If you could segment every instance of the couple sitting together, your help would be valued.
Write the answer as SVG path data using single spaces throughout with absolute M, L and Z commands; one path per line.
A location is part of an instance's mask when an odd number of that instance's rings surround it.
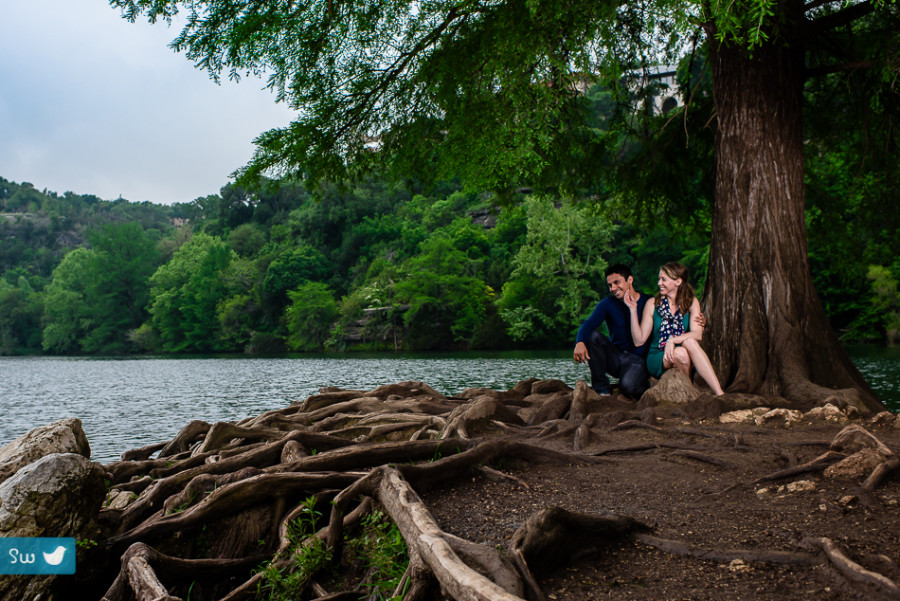
M 705 324 L 694 290 L 688 282 L 688 271 L 681 263 L 673 262 L 662 266 L 659 273 L 658 292 L 655 298 L 634 289 L 631 269 L 621 264 L 611 266 L 605 271 L 611 295 L 600 302 L 578 331 L 574 353 L 575 361 L 589 364 L 593 389 L 600 394 L 611 394 L 608 374 L 619 378 L 622 394 L 638 400 L 648 387 L 648 377 L 660 378 L 664 371 L 674 367 L 690 378 L 692 368 L 696 370 L 716 395 L 722 395 L 723 391 L 708 357 L 699 344 Z M 609 338 L 597 330 L 602 323 L 606 322 Z

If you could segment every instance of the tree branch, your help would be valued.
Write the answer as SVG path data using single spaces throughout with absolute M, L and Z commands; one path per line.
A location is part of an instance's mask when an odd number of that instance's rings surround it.
M 817 77 L 833 73 L 844 72 L 849 72 L 866 69 L 871 69 L 876 65 L 871 61 L 849 61 L 843 63 L 831 65 L 825 65 L 809 69 L 806 72 L 807 77 Z
M 874 3 L 870 0 L 865 2 L 851 6 L 845 9 L 818 18 L 811 21 L 807 26 L 806 31 L 807 35 L 815 36 L 848 24 L 873 12 L 875 9 Z

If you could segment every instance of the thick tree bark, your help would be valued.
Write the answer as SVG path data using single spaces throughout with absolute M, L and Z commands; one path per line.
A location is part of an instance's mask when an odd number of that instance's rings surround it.
M 711 34 L 714 91 L 717 114 L 716 181 L 708 280 L 704 298 L 711 323 L 704 337 L 719 378 L 728 391 L 785 397 L 797 407 L 806 408 L 832 398 L 840 403 L 851 403 L 866 412 L 885 409 L 846 354 L 829 324 L 813 286 L 807 253 L 801 101 L 803 78 L 803 50 L 799 43 L 769 42 L 749 53 L 746 49 L 716 42 Z M 798 24 L 803 6 L 802 0 L 790 0 Z M 791 23 L 784 23 L 779 34 L 781 40 L 791 39 Z

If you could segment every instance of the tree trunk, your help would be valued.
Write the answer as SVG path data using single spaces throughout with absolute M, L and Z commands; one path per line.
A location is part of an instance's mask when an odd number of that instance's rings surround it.
M 799 44 L 766 43 L 750 52 L 740 47 L 716 42 L 711 34 L 714 91 L 717 114 L 716 181 L 708 280 L 704 300 L 711 322 L 705 337 L 715 369 L 726 390 L 784 397 L 801 408 L 825 402 L 852 403 L 865 412 L 885 409 L 840 345 L 814 290 L 808 261 L 804 206 L 804 168 L 801 102 L 803 79 L 803 51 Z M 790 39 L 790 23 L 781 23 L 780 39 Z M 798 16 L 803 9 L 801 0 L 790 0 Z

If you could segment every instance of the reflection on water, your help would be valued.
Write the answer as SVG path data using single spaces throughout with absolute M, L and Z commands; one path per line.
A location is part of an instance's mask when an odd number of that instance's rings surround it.
M 844 345 L 856 365 L 874 391 L 878 394 L 883 403 L 893 412 L 900 412 L 900 346 L 852 345 Z
M 320 356 L 297 358 L 142 358 L 114 359 L 42 357 L 0 358 L 0 397 L 4 405 L 4 419 L 0 421 L 0 446 L 37 426 L 66 417 L 80 417 L 90 441 L 94 460 L 106 462 L 116 459 L 123 451 L 172 438 L 186 423 L 197 418 L 208 422 L 236 420 L 301 400 L 325 386 L 369 390 L 379 385 L 419 379 L 444 394 L 454 394 L 472 386 L 506 390 L 524 378 L 559 379 L 573 386 L 578 379 L 590 380 L 586 366 L 573 363 L 569 351 L 540 353 L 527 352 L 421 355 Z M 896 412 L 900 407 L 900 349 L 854 348 L 850 349 L 855 361 L 884 401 Z

